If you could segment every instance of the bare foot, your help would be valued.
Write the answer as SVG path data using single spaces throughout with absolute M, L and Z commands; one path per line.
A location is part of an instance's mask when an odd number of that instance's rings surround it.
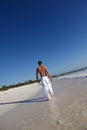
M 55 93 L 51 94 L 51 97 L 55 95 L 53 94 Z

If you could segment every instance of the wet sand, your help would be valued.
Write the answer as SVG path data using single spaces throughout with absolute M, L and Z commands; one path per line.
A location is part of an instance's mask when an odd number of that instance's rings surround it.
M 1 116 L 0 117 L 0 130 L 87 130 L 87 78 L 83 78 L 85 79 L 54 79 L 53 83 L 52 83 L 55 94 L 53 98 L 49 101 L 46 100 L 45 94 L 43 88 L 34 96 L 33 97 L 28 99 L 29 100 L 22 100 L 21 102 L 17 102 L 17 107 L 8 112 Z

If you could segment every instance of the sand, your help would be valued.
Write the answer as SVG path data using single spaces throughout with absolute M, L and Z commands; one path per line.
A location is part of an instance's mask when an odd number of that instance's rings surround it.
M 0 116 L 4 114 L 12 109 L 17 106 L 19 102 L 23 100 L 28 99 L 34 95 L 39 91 L 40 91 L 41 87 L 41 85 L 38 85 L 36 82 L 35 84 L 27 85 L 20 87 L 16 88 L 12 88 L 6 91 L 0 91 Z
M 25 93 L 26 92 L 26 94 L 21 98 L 16 97 L 9 102 L 8 99 L 8 97 L 6 101 L 4 100 L 2 104 L 1 99 L 0 100 L 0 110 L 2 107 L 7 109 L 6 107 L 7 105 L 9 109 L 11 105 L 17 105 L 7 111 L 3 112 L 0 117 L 0 130 L 87 130 L 87 80 L 86 78 L 82 79 L 54 79 L 54 80 L 52 83 L 55 94 L 53 98 L 49 101 L 45 100 L 47 99 L 44 92 L 43 88 L 38 84 L 34 84 L 34 88 L 32 85 L 33 90 L 27 91 L 25 90 L 27 89 L 27 85 L 24 92 Z M 18 94 L 16 93 L 18 92 L 19 93 L 19 97 L 24 94 L 21 91 L 22 88 L 14 93 Z M 4 98 L 5 99 L 3 94 L 0 91 L 0 98 L 2 97 L 3 100 Z M 7 91 L 7 95 L 9 94 L 11 99 L 11 91 L 10 89 L 8 93 Z M 37 91 L 36 90 L 38 91 L 33 94 L 32 93 L 33 91 Z M 29 97 L 25 96 L 26 95 L 30 96 Z M 28 94 L 31 93 L 31 96 Z

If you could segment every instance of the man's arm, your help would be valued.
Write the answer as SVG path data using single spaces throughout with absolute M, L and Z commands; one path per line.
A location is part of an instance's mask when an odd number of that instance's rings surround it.
M 50 74 L 47 69 L 48 68 L 45 68 L 46 70 L 47 75 L 52 82 L 52 78 Z
M 36 78 L 39 84 L 38 72 L 38 67 L 36 70 Z

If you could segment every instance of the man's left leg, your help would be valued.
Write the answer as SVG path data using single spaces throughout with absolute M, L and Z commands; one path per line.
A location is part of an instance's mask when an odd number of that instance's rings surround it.
M 51 96 L 55 95 L 54 94 L 51 82 L 49 79 L 48 85 L 50 92 Z

